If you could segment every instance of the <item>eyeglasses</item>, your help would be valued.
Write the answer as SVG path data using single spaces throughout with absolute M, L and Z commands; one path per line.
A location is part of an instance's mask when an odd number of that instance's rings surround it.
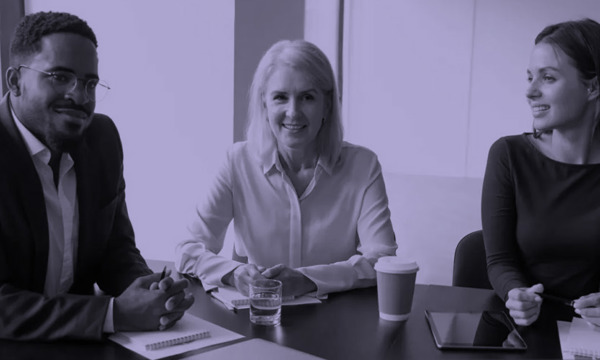
M 93 79 L 78 78 L 74 73 L 66 71 L 60 71 L 48 72 L 32 68 L 25 65 L 20 65 L 17 70 L 24 68 L 32 70 L 48 76 L 54 89 L 60 93 L 67 93 L 76 89 L 79 80 L 83 81 L 86 96 L 89 101 L 97 102 L 103 99 L 110 89 L 107 83 L 98 79 L 91 78 Z

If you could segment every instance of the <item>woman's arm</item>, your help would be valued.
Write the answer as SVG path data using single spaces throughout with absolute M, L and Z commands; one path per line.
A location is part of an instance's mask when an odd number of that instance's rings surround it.
M 346 260 L 329 264 L 309 266 L 298 268 L 301 273 L 314 282 L 317 287 L 317 295 L 363 287 L 373 286 L 376 282 L 376 274 L 373 266 L 379 257 L 394 255 L 397 247 L 391 222 L 386 191 L 380 165 L 374 154 L 365 165 L 361 164 L 363 171 L 367 171 L 368 176 L 363 186 L 358 185 L 356 191 L 362 190 L 362 199 L 357 224 L 357 233 L 358 241 L 355 255 Z M 340 208 L 334 210 L 342 212 L 351 210 Z M 335 241 L 330 246 L 335 247 Z
M 509 290 L 514 288 L 530 286 L 521 270 L 521 262 L 516 237 L 516 229 L 517 215 L 515 199 L 515 191 L 511 171 L 510 159 L 508 153 L 508 144 L 503 138 L 493 144 L 489 152 L 487 165 L 483 183 L 482 200 L 482 221 L 484 240 L 486 250 L 489 279 L 497 294 L 506 302 Z
M 206 198 L 197 206 L 195 216 L 189 228 L 192 238 L 179 243 L 176 248 L 176 254 L 175 267 L 178 272 L 197 277 L 204 283 L 217 286 L 223 285 L 222 278 L 241 264 L 241 263 L 217 255 L 222 249 L 227 228 L 233 217 L 233 206 L 231 160 L 231 151 L 229 151 L 226 162 L 219 172 Z

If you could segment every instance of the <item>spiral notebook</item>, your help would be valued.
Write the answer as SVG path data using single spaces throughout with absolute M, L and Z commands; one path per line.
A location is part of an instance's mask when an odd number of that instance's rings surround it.
M 182 319 L 183 324 L 176 324 L 173 330 L 145 332 L 124 332 L 120 335 L 127 337 L 129 340 L 148 351 L 161 349 L 210 337 L 210 333 L 208 330 L 198 329 L 188 325 L 188 319 Z
M 242 336 L 234 332 L 228 330 L 202 319 L 186 313 L 172 328 L 164 331 L 130 332 L 121 332 L 111 335 L 109 339 L 149 359 L 158 359 L 182 353 L 241 338 Z
M 590 324 L 583 319 L 579 318 L 573 318 L 565 345 L 563 351 L 576 355 L 596 358 L 600 358 L 600 327 Z

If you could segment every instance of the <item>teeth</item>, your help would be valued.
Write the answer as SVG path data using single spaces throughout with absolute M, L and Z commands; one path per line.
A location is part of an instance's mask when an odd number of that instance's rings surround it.
M 283 124 L 283 128 L 284 127 L 291 130 L 298 130 L 304 127 L 302 126 L 304 125 L 290 124 Z
M 550 107 L 551 106 L 543 105 L 536 105 L 531 108 L 535 111 L 544 111 L 549 109 Z

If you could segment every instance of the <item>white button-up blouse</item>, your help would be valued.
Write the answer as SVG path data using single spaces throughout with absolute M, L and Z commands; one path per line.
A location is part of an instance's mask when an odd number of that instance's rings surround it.
M 193 238 L 177 245 L 176 267 L 179 272 L 198 277 L 204 284 L 220 286 L 222 277 L 239 266 L 239 262 L 216 255 L 222 248 L 229 221 L 234 220 L 236 253 L 256 265 L 268 267 L 282 263 L 301 272 L 317 285 L 317 295 L 375 285 L 374 263 L 381 256 L 394 255 L 397 247 L 391 222 L 387 196 L 380 165 L 375 154 L 364 147 L 343 143 L 339 160 L 333 167 L 319 161 L 316 166 L 314 176 L 304 193 L 299 198 L 275 151 L 269 159 L 259 159 L 245 141 L 233 145 L 227 153 L 227 159 L 205 200 L 198 205 L 196 217 L 189 228 Z

